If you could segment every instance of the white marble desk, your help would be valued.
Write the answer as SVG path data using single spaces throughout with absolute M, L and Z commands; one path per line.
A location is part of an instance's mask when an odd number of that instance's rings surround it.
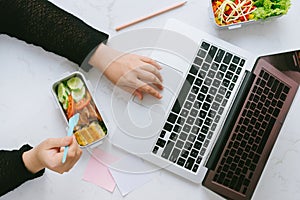
M 63 58 L 5 35 L 0 35 L 0 64 L 1 68 L 0 89 L 0 103 L 1 149 L 11 149 L 20 147 L 24 143 L 37 144 L 44 139 L 50 137 L 60 137 L 65 135 L 65 129 L 66 125 L 62 119 L 61 113 L 57 110 L 50 92 L 51 84 L 64 73 L 78 69 L 74 64 Z M 255 24 L 235 30 L 217 30 L 209 19 L 208 10 L 208 1 L 189 0 L 185 6 L 118 32 L 113 29 L 122 24 L 144 15 L 178 2 L 173 0 L 157 1 L 119 0 L 79 0 L 75 1 L 69 0 L 62 1 L 51 0 L 56 4 L 79 17 L 97 29 L 107 32 L 112 37 L 125 31 L 149 27 L 162 27 L 168 18 L 178 19 L 235 44 L 258 55 L 274 52 L 300 48 L 300 14 L 299 10 L 300 4 L 299 0 L 292 0 L 292 7 L 287 15 L 274 21 L 263 24 Z M 86 150 L 81 159 L 71 172 L 60 175 L 47 170 L 43 177 L 26 183 L 8 194 L 0 198 L 4 200 L 19 199 L 27 200 L 36 199 L 46 200 L 61 199 L 82 199 L 86 200 L 107 199 L 191 199 L 199 200 L 200 193 L 205 192 L 207 199 L 215 200 L 222 199 L 211 191 L 200 189 L 202 185 L 195 185 L 166 171 L 162 170 L 154 177 L 152 181 L 140 187 L 123 198 L 117 189 L 112 193 L 82 180 L 82 176 L 90 156 Z M 299 153 L 300 149 L 300 136 L 297 131 L 297 116 L 289 116 L 290 122 L 283 130 L 276 144 L 253 197 L 253 199 L 300 199 L 300 174 L 297 170 L 300 163 Z M 99 72 L 92 70 L 86 76 L 92 82 L 97 79 Z

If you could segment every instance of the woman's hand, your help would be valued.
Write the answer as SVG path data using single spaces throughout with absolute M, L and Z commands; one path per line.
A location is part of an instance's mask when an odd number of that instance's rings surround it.
M 76 141 L 75 136 L 74 136 L 60 138 L 55 138 L 47 139 L 32 149 L 28 151 L 23 153 L 23 160 L 26 167 L 30 172 L 35 173 L 45 168 L 47 168 L 53 171 L 57 172 L 61 174 L 70 170 L 76 163 L 79 159 L 82 153 L 82 151 Z M 62 163 L 63 154 L 63 150 L 65 146 L 69 146 L 66 162 Z
M 161 94 L 158 91 L 155 87 L 161 90 L 163 89 L 162 82 L 162 78 L 159 71 L 161 68 L 161 66 L 153 60 L 149 58 L 143 56 L 132 54 L 125 54 L 115 50 L 101 43 L 91 58 L 89 63 L 103 72 L 106 77 L 116 85 L 138 97 L 139 99 L 143 99 L 143 93 L 147 93 L 157 98 L 162 98 Z

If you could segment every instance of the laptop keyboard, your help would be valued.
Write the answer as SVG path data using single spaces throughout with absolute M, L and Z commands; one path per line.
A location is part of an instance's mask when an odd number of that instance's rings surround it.
M 237 123 L 234 128 L 231 136 L 225 147 L 226 150 L 223 154 L 216 168 L 216 173 L 213 178 L 213 181 L 230 188 L 240 193 L 245 194 L 255 173 L 256 168 L 259 162 L 260 157 L 272 130 L 277 118 L 288 95 L 289 91 L 289 86 L 277 79 L 266 71 L 262 70 L 255 82 L 255 86 L 253 86 L 248 100 L 244 105 Z
M 209 42 L 203 41 L 200 46 L 198 52 L 190 69 L 173 107 L 152 151 L 155 154 L 186 169 L 196 173 L 212 137 L 226 105 L 229 99 L 244 65 L 245 60 L 240 57 L 208 43 Z

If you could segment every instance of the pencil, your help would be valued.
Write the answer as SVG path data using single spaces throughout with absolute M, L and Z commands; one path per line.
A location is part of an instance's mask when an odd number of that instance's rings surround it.
M 183 1 L 185 2 L 178 3 L 176 4 L 159 11 L 149 15 L 133 21 L 126 24 L 120 26 L 115 29 L 117 31 L 121 30 L 125 28 L 138 23 L 151 18 L 161 14 L 169 11 L 182 6 L 188 1 Z

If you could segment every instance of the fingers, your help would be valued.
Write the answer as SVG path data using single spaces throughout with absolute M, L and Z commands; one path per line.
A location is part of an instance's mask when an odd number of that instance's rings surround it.
M 154 66 L 158 69 L 162 69 L 162 67 L 154 60 L 148 57 L 140 56 L 140 59 L 144 62 L 148 63 Z
M 155 89 L 149 85 L 138 79 L 137 80 L 137 84 L 138 90 L 142 92 L 147 93 L 159 99 L 163 98 L 162 97 L 162 95 Z
M 72 142 L 72 137 L 66 136 L 67 137 L 59 138 L 50 138 L 46 140 L 45 140 L 44 144 L 45 142 L 46 147 L 50 149 L 51 148 L 58 148 L 66 146 L 69 146 Z
M 163 79 L 161 75 L 159 70 L 153 66 L 151 65 L 144 65 L 140 67 L 141 68 L 138 68 L 142 70 L 150 73 L 156 77 L 157 77 L 162 83 Z
M 45 167 L 50 169 L 51 170 L 61 174 L 65 172 L 67 172 L 74 166 L 81 156 L 82 155 L 82 151 L 79 146 L 76 140 L 74 135 L 72 136 L 68 136 L 61 138 L 53 138 L 45 140 L 41 146 L 39 148 L 40 154 L 40 158 L 43 162 Z M 62 163 L 62 160 L 64 152 L 63 150 L 65 146 L 69 146 L 66 161 L 65 163 Z
M 73 140 L 70 146 L 69 145 L 69 150 L 67 156 L 66 162 L 64 164 L 64 172 L 68 172 L 77 162 L 81 156 L 82 155 L 82 151 L 79 147 L 75 138 L 75 136 L 73 136 Z
M 162 80 L 161 75 L 160 77 L 160 73 L 158 77 L 157 75 L 152 73 L 148 71 L 140 70 L 137 75 L 140 80 L 146 83 L 150 83 L 155 85 L 155 86 L 161 90 L 163 89 Z

